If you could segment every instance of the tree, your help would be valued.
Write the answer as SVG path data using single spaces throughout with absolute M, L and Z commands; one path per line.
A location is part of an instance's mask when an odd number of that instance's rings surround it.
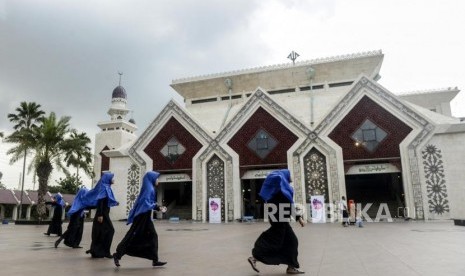
M 68 141 L 66 137 L 70 132 L 69 124 L 70 118 L 66 116 L 59 119 L 57 119 L 55 113 L 51 112 L 49 116 L 44 119 L 42 125 L 32 131 L 31 134 L 30 141 L 33 142 L 35 155 L 33 161 L 39 183 L 38 196 L 38 203 L 37 208 L 39 219 L 43 218 L 46 212 L 44 196 L 48 189 L 48 181 L 53 169 L 53 164 L 55 164 L 58 169 L 62 169 L 65 173 L 69 174 L 66 167 L 63 164 L 62 159 L 66 151 L 67 145 Z
M 65 161 L 67 166 L 72 166 L 76 168 L 76 177 L 79 178 L 79 169 L 83 169 L 88 176 L 93 177 L 93 169 L 91 165 L 92 161 L 92 157 L 91 149 L 89 145 L 91 141 L 87 134 L 83 132 L 79 134 L 74 130 L 72 130 L 69 141 L 65 145 Z
M 53 111 L 49 115 L 42 120 L 42 124 L 28 132 L 20 134 L 24 137 L 25 144 L 34 154 L 32 162 L 35 171 L 39 182 L 37 211 L 39 219 L 43 219 L 46 211 L 45 206 L 44 196 L 48 189 L 48 181 L 54 167 L 63 171 L 66 175 L 70 175 L 67 167 L 65 166 L 64 161 L 71 149 L 75 150 L 81 148 L 73 143 L 81 143 L 70 136 L 74 130 L 70 129 L 69 121 L 70 117 L 65 116 L 58 119 Z M 10 154 L 17 154 L 16 147 L 8 152 Z
M 27 133 L 35 129 L 42 120 L 45 112 L 40 109 L 40 105 L 33 102 L 21 102 L 19 107 L 15 109 L 16 113 L 11 113 L 7 115 L 10 121 L 15 124 L 13 128 L 15 130 L 10 136 L 6 138 L 6 142 L 10 142 L 17 143 L 16 149 L 13 150 L 14 154 L 10 160 L 10 164 L 17 162 L 21 158 L 23 158 L 23 168 L 22 177 L 20 205 L 20 209 L 18 215 L 18 219 L 22 213 L 22 201 L 24 186 L 25 173 L 26 161 L 26 157 L 30 148 L 29 141 L 25 140 Z
M 6 189 L 6 187 L 1 181 L 3 174 L 4 173 L 0 172 L 0 189 Z
M 56 186 L 50 186 L 48 190 L 52 193 L 72 194 L 76 194 L 77 190 L 81 187 L 83 183 L 79 176 L 78 176 L 74 174 L 65 177 L 55 181 L 58 185 Z

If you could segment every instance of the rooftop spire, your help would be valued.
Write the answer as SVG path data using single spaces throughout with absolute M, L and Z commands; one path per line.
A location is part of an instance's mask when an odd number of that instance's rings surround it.
M 119 86 L 121 86 L 121 81 L 123 73 L 123 72 L 118 71 L 119 77 Z
M 295 65 L 295 61 L 299 56 L 299 54 L 294 51 L 292 51 L 288 56 L 287 58 L 292 60 L 293 64 L 294 65 Z

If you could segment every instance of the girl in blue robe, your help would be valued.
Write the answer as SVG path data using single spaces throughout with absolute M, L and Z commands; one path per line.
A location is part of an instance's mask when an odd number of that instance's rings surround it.
M 157 172 L 151 171 L 146 173 L 143 179 L 140 193 L 134 204 L 134 205 L 128 216 L 127 225 L 132 224 L 129 230 L 117 247 L 116 251 L 113 255 L 115 265 L 118 267 L 120 266 L 119 260 L 126 254 L 132 256 L 152 260 L 152 266 L 162 266 L 167 263 L 159 261 L 158 254 L 158 236 L 152 220 L 152 210 L 156 210 L 159 211 L 160 209 L 156 202 L 156 192 L 155 188 L 158 184 L 158 178 L 160 174 Z
M 96 212 L 92 226 L 92 240 L 90 249 L 85 252 L 91 255 L 92 258 L 112 258 L 110 251 L 113 237 L 115 231 L 109 215 L 110 211 L 110 208 L 119 205 L 115 198 L 112 191 L 111 186 L 114 182 L 113 181 L 114 174 L 109 172 L 103 174 L 96 186 L 91 190 L 86 193 L 82 200 L 84 206 L 92 208 L 96 208 Z
M 76 248 L 81 248 L 80 243 L 82 239 L 84 225 L 85 207 L 82 202 L 83 197 L 88 190 L 87 188 L 83 186 L 84 187 L 80 188 L 74 199 L 73 203 L 70 209 L 66 215 L 70 218 L 69 223 L 67 229 L 55 243 L 55 248 L 57 248 L 61 241 L 64 239 L 64 244 L 69 247 Z
M 256 241 L 252 253 L 252 257 L 247 258 L 254 271 L 259 272 L 256 263 L 259 261 L 268 265 L 277 265 L 284 264 L 288 266 L 286 272 L 288 274 L 303 274 L 304 272 L 299 270 L 299 263 L 297 259 L 298 253 L 298 240 L 289 222 L 290 217 L 293 213 L 291 208 L 294 208 L 293 194 L 294 192 L 290 184 L 291 180 L 289 170 L 285 169 L 271 172 L 266 178 L 259 194 L 266 203 L 273 205 L 277 213 L 269 214 L 269 220 L 271 227 L 260 235 Z M 296 219 L 303 228 L 304 225 L 302 218 L 297 214 Z M 279 218 L 283 218 L 282 222 Z M 279 213 L 285 211 L 281 214 Z
M 56 234 L 57 236 L 61 236 L 62 234 L 62 219 L 63 211 L 65 204 L 64 199 L 63 201 L 62 197 L 59 193 L 54 196 L 53 197 L 53 201 L 51 202 L 46 202 L 47 205 L 52 205 L 53 211 L 53 216 L 48 228 L 47 232 L 43 234 L 49 236 L 51 235 L 49 234 Z

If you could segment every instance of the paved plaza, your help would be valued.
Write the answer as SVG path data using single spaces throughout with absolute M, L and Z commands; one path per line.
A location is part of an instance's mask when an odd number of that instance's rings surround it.
M 152 268 L 149 260 L 124 256 L 121 261 L 121 267 L 116 269 L 111 259 L 91 259 L 84 251 L 89 248 L 92 223 L 86 223 L 81 249 L 72 249 L 61 244 L 58 249 L 54 248 L 55 237 L 43 236 L 48 226 L 9 225 L 0 225 L 0 275 L 222 275 L 257 275 L 247 262 L 254 242 L 261 232 L 268 228 L 268 224 L 264 222 L 215 224 L 183 222 L 173 223 L 158 220 L 155 224 L 159 237 L 159 251 L 160 259 L 169 263 L 163 268 Z M 465 227 L 453 225 L 453 221 L 429 222 L 368 223 L 362 228 L 351 226 L 345 228 L 338 224 L 307 224 L 305 228 L 292 224 L 299 239 L 299 260 L 306 275 L 338 275 L 351 276 L 374 275 L 378 276 L 389 275 L 465 275 Z M 261 275 L 284 275 L 286 266 L 268 266 L 258 263 Z M 112 246 L 112 253 L 128 228 L 124 222 L 114 221 L 116 231 Z

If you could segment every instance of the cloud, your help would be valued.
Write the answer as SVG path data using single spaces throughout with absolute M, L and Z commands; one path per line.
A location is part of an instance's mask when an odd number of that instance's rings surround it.
M 172 97 L 182 103 L 182 98 L 168 85 L 175 79 L 274 64 L 290 62 L 286 57 L 293 50 L 300 54 L 299 61 L 323 57 L 382 49 L 385 55 L 380 83 L 392 92 L 452 86 L 465 87 L 460 63 L 464 59 L 465 38 L 461 35 L 465 20 L 461 13 L 465 5 L 463 1 L 454 0 L 446 2 L 422 1 L 315 0 L 269 1 L 248 0 L 228 1 L 212 0 L 116 1 L 112 0 L 92 1 L 88 0 L 74 1 L 48 0 L 0 1 L 0 116 L 0 129 L 12 128 L 5 115 L 14 111 L 21 101 L 33 101 L 42 105 L 47 112 L 54 111 L 60 116 L 72 116 L 71 125 L 81 131 L 85 131 L 93 139 L 98 130 L 97 123 L 109 119 L 107 112 L 110 106 L 112 90 L 118 85 L 118 71 L 124 72 L 122 83 L 128 94 L 128 108 L 134 111 L 133 115 L 141 133 Z M 465 116 L 463 107 L 464 97 L 462 92 L 452 104 L 454 115 Z

